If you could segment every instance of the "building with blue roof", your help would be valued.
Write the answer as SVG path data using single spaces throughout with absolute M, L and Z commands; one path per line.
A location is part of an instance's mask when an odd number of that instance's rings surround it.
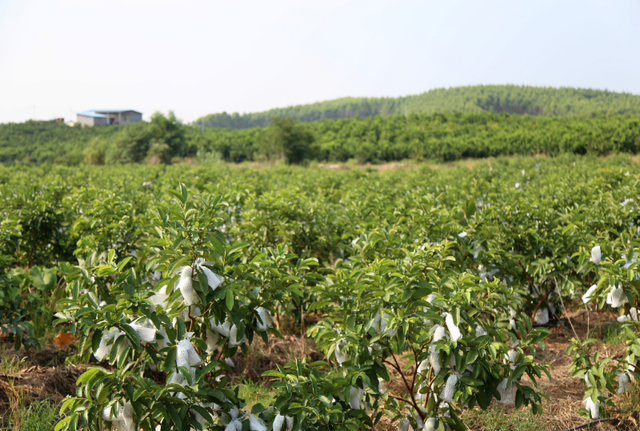
M 77 122 L 84 126 L 109 125 L 124 125 L 142 121 L 142 113 L 132 110 L 90 110 L 90 111 L 77 112 Z

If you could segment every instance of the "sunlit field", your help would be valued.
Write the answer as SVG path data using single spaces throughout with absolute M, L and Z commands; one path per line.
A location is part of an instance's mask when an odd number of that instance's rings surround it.
M 113 429 L 132 430 L 423 430 L 564 430 L 599 419 L 590 429 L 636 429 L 640 348 L 637 308 L 640 292 L 639 164 L 629 156 L 590 157 L 566 155 L 557 157 L 495 158 L 438 164 L 413 161 L 391 165 L 364 166 L 353 163 L 311 163 L 307 168 L 266 163 L 230 165 L 214 160 L 168 165 L 61 166 L 57 165 L 0 167 L 0 413 L 4 429 L 39 430 Z

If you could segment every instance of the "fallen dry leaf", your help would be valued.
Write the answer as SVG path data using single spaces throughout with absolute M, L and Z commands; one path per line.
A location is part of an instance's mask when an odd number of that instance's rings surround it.
M 53 338 L 53 340 L 58 349 L 63 350 L 67 350 L 72 343 L 76 342 L 76 338 L 69 332 L 64 332 L 60 331 L 58 335 Z

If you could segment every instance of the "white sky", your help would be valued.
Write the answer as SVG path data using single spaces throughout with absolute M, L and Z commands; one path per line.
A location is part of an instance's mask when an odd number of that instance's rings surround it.
M 395 96 L 417 94 L 433 88 L 480 84 L 515 84 L 596 88 L 640 94 L 640 0 L 580 0 L 430 1 L 246 0 L 206 1 L 184 0 L 0 0 L 0 122 L 18 122 L 33 118 L 42 119 L 61 117 L 75 121 L 75 112 L 92 109 L 136 109 L 147 118 L 152 112 L 172 109 L 184 122 L 212 112 L 251 112 L 348 96 Z

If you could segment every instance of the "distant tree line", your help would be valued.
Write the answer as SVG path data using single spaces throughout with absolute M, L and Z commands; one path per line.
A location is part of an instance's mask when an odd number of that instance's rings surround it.
M 244 129 L 258 127 L 268 127 L 273 117 L 290 117 L 302 122 L 311 122 L 328 119 L 417 114 L 415 113 L 462 112 L 479 113 L 484 112 L 522 114 L 537 116 L 570 116 L 591 117 L 607 115 L 623 115 L 640 114 L 640 96 L 631 94 L 587 89 L 539 87 L 509 85 L 480 85 L 474 86 L 436 89 L 417 95 L 394 98 L 359 98 L 349 97 L 310 104 L 274 109 L 262 112 L 242 114 L 226 112 L 208 115 L 193 122 L 198 126 L 235 129 Z
M 640 116 L 601 116 L 593 118 L 567 117 L 541 117 L 488 113 L 437 113 L 370 117 L 300 123 L 290 118 L 285 119 L 277 118 L 270 127 L 241 130 L 205 129 L 203 136 L 191 131 L 189 139 L 203 152 L 218 152 L 225 160 L 236 162 L 269 158 L 283 148 L 295 147 L 295 158 L 285 157 L 288 161 L 298 163 L 305 160 L 339 162 L 354 159 L 360 162 L 372 162 L 395 161 L 404 159 L 450 161 L 465 158 L 479 158 L 509 155 L 528 155 L 540 153 L 551 155 L 566 153 L 605 155 L 614 152 L 636 153 L 640 151 Z
M 78 124 L 74 127 L 70 127 L 63 123 L 35 122 L 0 124 L 0 163 L 7 164 L 16 162 L 27 163 L 57 163 L 71 165 L 86 163 L 99 165 L 106 164 L 148 162 L 168 163 L 172 160 L 196 154 L 198 148 L 190 147 L 186 137 L 187 129 L 176 117 L 172 111 L 167 114 L 157 113 L 153 114 L 149 122 L 132 123 L 126 126 L 109 126 L 82 127 Z
M 443 161 L 511 155 L 528 155 L 540 153 L 551 155 L 567 153 L 603 155 L 615 152 L 640 153 L 640 116 L 556 117 L 531 116 L 491 113 L 448 113 L 399 115 L 319 121 L 311 123 L 301 123 L 289 117 L 275 117 L 269 127 L 238 130 L 190 127 L 183 124 L 172 114 L 155 113 L 149 122 L 136 123 L 125 126 L 106 126 L 87 128 L 69 127 L 64 124 L 31 122 L 0 125 L 0 163 L 56 163 L 67 164 L 170 163 L 190 157 L 198 161 L 212 158 L 231 162 L 281 160 L 297 164 L 312 161 L 342 162 L 352 160 L 375 163 L 408 159 Z
M 0 163 L 7 164 L 15 161 L 38 164 L 45 162 L 67 164 L 78 164 L 84 160 L 83 149 L 92 143 L 110 140 L 122 131 L 123 127 L 117 126 L 87 128 L 79 127 L 70 127 L 63 123 L 28 121 L 24 123 L 16 123 L 0 124 Z

